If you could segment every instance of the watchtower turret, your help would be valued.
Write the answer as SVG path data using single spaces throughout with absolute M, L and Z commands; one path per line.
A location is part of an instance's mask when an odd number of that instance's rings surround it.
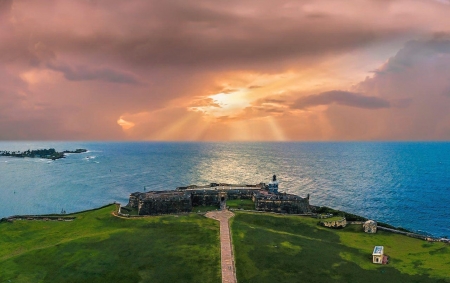
M 279 194 L 278 193 L 278 182 L 276 178 L 276 175 L 273 175 L 273 177 L 272 181 L 268 184 L 269 188 L 269 193 Z

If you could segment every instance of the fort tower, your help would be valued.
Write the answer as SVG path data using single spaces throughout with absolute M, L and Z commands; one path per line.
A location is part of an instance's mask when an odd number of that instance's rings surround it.
M 276 178 L 276 175 L 273 175 L 273 178 L 271 182 L 269 182 L 268 187 L 269 193 L 279 194 L 278 193 L 278 182 Z

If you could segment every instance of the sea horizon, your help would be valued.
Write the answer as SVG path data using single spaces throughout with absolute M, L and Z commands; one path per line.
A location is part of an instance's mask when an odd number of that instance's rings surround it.
M 125 205 L 130 193 L 144 190 L 171 190 L 179 186 L 208 184 L 214 182 L 249 184 L 268 182 L 274 173 L 280 181 L 280 190 L 302 196 L 311 195 L 311 205 L 327 206 L 417 232 L 439 237 L 450 237 L 450 214 L 445 206 L 450 200 L 450 141 L 325 141 L 251 142 L 244 141 L 234 142 L 152 141 L 4 141 L 0 142 L 0 151 L 54 148 L 58 151 L 85 148 L 89 152 L 77 154 L 68 154 L 66 158 L 53 161 L 42 159 L 0 157 L 0 169 L 2 173 L 0 209 L 0 218 L 18 214 L 37 214 L 58 213 L 63 210 L 69 213 L 101 206 L 115 201 Z

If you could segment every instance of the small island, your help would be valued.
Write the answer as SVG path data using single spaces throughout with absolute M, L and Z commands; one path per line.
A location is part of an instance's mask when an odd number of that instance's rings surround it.
M 65 158 L 65 154 L 70 153 L 83 153 L 88 151 L 85 149 L 77 149 L 73 151 L 66 150 L 61 152 L 57 152 L 54 148 L 49 148 L 51 149 L 45 149 L 29 150 L 21 152 L 22 151 L 0 151 L 0 156 L 6 156 L 23 158 L 27 157 L 32 158 L 39 158 L 55 160 L 58 159 Z

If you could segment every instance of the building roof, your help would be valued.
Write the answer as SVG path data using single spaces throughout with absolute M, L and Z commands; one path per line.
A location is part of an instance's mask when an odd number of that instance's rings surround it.
M 382 246 L 375 246 L 373 252 L 372 256 L 373 255 L 379 255 L 379 256 L 383 255 L 384 249 L 384 247 Z

